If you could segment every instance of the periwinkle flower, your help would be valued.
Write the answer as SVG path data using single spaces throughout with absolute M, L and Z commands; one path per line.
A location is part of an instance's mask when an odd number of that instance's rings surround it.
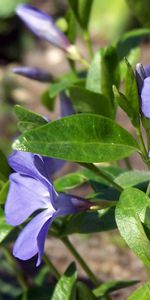
M 17 6 L 16 11 L 17 14 L 32 32 L 38 37 L 48 41 L 50 43 L 57 47 L 63 49 L 64 51 L 68 51 L 67 50 L 71 45 L 69 41 L 65 35 L 57 28 L 52 18 L 47 14 L 32 6 L 28 4 L 21 4 Z
M 7 223 L 13 226 L 18 226 L 28 219 L 32 214 L 36 212 L 36 216 L 26 225 L 20 234 L 15 243 L 13 251 L 14 256 L 23 260 L 27 260 L 38 254 L 37 267 L 41 262 L 44 249 L 44 243 L 49 229 L 53 221 L 58 217 L 76 213 L 80 211 L 88 209 L 90 206 L 89 202 L 74 196 L 56 192 L 53 186 L 50 178 L 51 174 L 51 167 L 52 159 L 35 154 L 19 151 L 14 151 L 12 155 L 9 158 L 9 163 L 15 172 L 10 175 L 10 187 L 5 206 L 5 214 Z
M 27 78 L 42 82 L 49 82 L 53 81 L 53 76 L 49 73 L 46 71 L 36 67 L 32 67 L 22 66 L 20 67 L 14 67 L 12 71 L 14 72 L 12 73 L 18 74 Z
M 75 111 L 72 104 L 71 99 L 67 96 L 65 92 L 61 92 L 60 95 L 59 100 L 60 98 L 60 117 L 63 117 L 74 114 L 75 112 Z
M 139 93 L 141 110 L 143 114 L 146 118 L 150 118 L 150 65 L 143 67 L 143 65 L 139 63 L 136 66 L 136 76 L 138 87 L 138 89 Z

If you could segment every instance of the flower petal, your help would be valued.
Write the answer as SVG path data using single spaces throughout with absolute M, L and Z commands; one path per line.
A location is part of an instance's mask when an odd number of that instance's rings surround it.
M 50 16 L 43 12 L 30 5 L 25 4 L 21 4 L 19 5 L 18 5 L 16 10 L 17 14 L 33 33 L 37 36 L 48 41 L 50 43 L 62 49 L 67 51 L 67 49 L 70 45 L 70 43 L 63 33 L 58 29 L 54 23 L 53 19 Z
M 150 118 L 150 77 L 149 77 L 145 79 L 143 85 L 141 93 L 141 110 L 144 116 L 148 118 Z
M 73 106 L 70 99 L 67 96 L 63 91 L 60 95 L 60 117 L 65 117 L 65 116 L 74 114 L 75 112 L 73 108 Z
M 41 229 L 46 223 L 46 230 L 48 229 L 48 224 L 50 224 L 53 213 L 50 213 L 49 210 L 46 210 L 40 213 L 29 222 L 22 231 L 19 236 L 15 243 L 13 251 L 13 255 L 18 258 L 24 260 L 28 260 L 39 252 L 39 248 L 37 239 Z M 41 233 L 42 242 L 40 242 L 44 245 L 46 231 L 44 230 L 43 235 Z
M 44 251 L 44 244 L 49 228 L 51 224 L 54 219 L 53 216 L 50 220 L 49 218 L 48 221 L 44 224 L 39 233 L 37 238 L 38 250 L 38 257 L 37 261 L 36 266 L 39 266 L 42 260 L 43 253 Z
M 150 77 L 150 65 L 148 65 L 144 67 L 144 72 L 145 70 L 146 77 Z
M 81 198 L 72 195 L 61 193 L 59 193 L 57 199 L 57 205 L 56 203 L 57 210 L 62 216 L 68 214 L 78 213 L 78 212 L 86 210 L 90 208 L 91 204 L 88 200 L 85 200 Z
M 63 167 L 66 162 L 66 161 L 58 159 L 46 157 L 43 157 L 44 167 L 47 173 L 47 177 L 48 175 L 50 179 L 57 171 L 58 171 Z
M 36 80 L 42 82 L 51 82 L 53 79 L 52 75 L 45 71 L 38 68 L 32 67 L 15 67 L 14 69 L 13 67 L 13 72 L 22 76 L 26 77 L 30 79 Z
M 22 223 L 34 212 L 39 209 L 49 208 L 53 213 L 54 209 L 52 203 L 53 201 L 52 196 L 53 198 L 53 194 L 49 192 L 48 188 L 41 182 L 40 181 L 33 178 L 32 178 L 15 173 L 10 176 L 10 187 L 8 195 L 5 206 L 5 210 L 6 218 L 7 223 L 12 225 L 14 226 L 18 225 Z
M 9 164 L 12 168 L 14 170 L 19 173 L 31 176 L 31 177 L 38 178 L 40 177 L 40 174 L 37 168 L 37 165 L 35 165 L 35 155 L 31 153 L 27 152 L 19 151 L 13 151 L 13 153 L 9 156 L 8 160 Z

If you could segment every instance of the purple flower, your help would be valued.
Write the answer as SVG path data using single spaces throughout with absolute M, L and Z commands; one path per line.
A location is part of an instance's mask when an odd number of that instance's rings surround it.
M 142 64 L 138 63 L 136 66 L 136 76 L 138 87 L 139 94 L 141 103 L 141 110 L 144 116 L 148 118 L 150 118 L 150 65 L 143 67 Z
M 23 66 L 21 67 L 17 67 L 13 68 L 12 72 L 13 71 L 15 73 L 28 78 L 42 82 L 49 82 L 53 81 L 53 76 L 49 73 L 44 70 L 38 69 L 40 68 L 32 67 L 25 67 L 27 66 L 23 67 Z
M 16 11 L 17 14 L 32 32 L 38 37 L 48 41 L 50 43 L 57 47 L 62 49 L 66 51 L 71 45 L 69 41 L 66 37 L 56 26 L 52 18 L 47 14 L 30 5 L 26 4 L 21 4 L 17 6 Z
M 74 114 L 75 112 L 73 108 L 73 107 L 72 103 L 70 99 L 66 94 L 65 92 L 61 92 L 60 95 L 60 117 L 63 117 Z
M 27 260 L 38 254 L 37 267 L 41 262 L 44 249 L 44 242 L 49 229 L 54 219 L 58 217 L 79 212 L 80 211 L 88 209 L 91 205 L 86 201 L 74 196 L 56 192 L 50 180 L 51 170 L 51 158 L 45 157 L 38 155 L 20 151 L 15 151 L 9 158 L 9 164 L 16 172 L 10 175 L 10 187 L 5 206 L 6 222 L 14 227 L 21 224 L 29 218 L 32 214 L 36 212 L 36 216 L 25 226 L 15 243 L 13 251 L 14 256 L 23 260 Z

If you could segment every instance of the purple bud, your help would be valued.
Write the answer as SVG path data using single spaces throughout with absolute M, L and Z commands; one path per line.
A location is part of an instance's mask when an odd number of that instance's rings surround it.
M 66 116 L 74 114 L 75 112 L 73 108 L 72 102 L 71 101 L 69 97 L 67 96 L 65 92 L 61 92 L 60 95 L 60 116 L 61 118 Z
M 25 77 L 35 80 L 42 82 L 49 82 L 53 81 L 53 79 L 52 75 L 45 71 L 38 68 L 32 67 L 14 67 L 12 71 L 16 74 L 18 74 Z
M 25 4 L 21 4 L 17 6 L 16 11 L 17 14 L 32 32 L 38 37 L 48 41 L 50 43 L 57 47 L 62 49 L 66 51 L 71 45 L 67 38 L 66 37 L 56 26 L 52 18 L 47 14 L 30 5 Z
M 140 100 L 141 111 L 143 115 L 147 118 L 150 118 L 150 65 L 143 67 L 143 65 L 139 63 L 136 66 L 136 77 L 138 88 Z

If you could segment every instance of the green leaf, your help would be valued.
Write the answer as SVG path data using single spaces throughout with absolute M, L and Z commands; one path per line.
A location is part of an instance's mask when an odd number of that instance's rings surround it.
M 68 190 L 72 189 L 79 186 L 88 180 L 84 175 L 78 172 L 74 173 L 71 173 L 63 176 L 55 180 L 54 183 L 55 188 L 57 191 L 58 192 L 64 192 Z
M 113 117 L 113 112 L 111 104 L 107 97 L 106 97 L 101 94 L 86 90 L 86 89 L 81 87 L 75 86 L 74 86 L 69 89 L 70 97 L 73 103 L 74 109 L 75 107 L 76 112 L 89 113 L 93 113 L 102 115 L 108 117 Z
M 7 224 L 5 218 L 5 216 L 3 211 L 0 207 L 0 243 L 2 242 L 11 231 L 13 228 L 13 227 Z
M 140 183 L 150 181 L 150 172 L 135 170 L 131 171 L 128 171 L 121 174 L 117 177 L 115 178 L 115 182 L 124 188 L 126 188 L 134 186 L 140 184 Z
M 52 288 L 44 287 L 36 287 L 32 288 L 28 290 L 16 298 L 14 299 L 19 300 L 50 300 L 51 298 L 51 297 L 53 290 Z
M 127 300 L 149 300 L 150 298 L 150 283 L 148 282 L 146 283 L 135 291 L 129 296 Z
M 104 295 L 109 293 L 115 291 L 131 286 L 138 283 L 138 281 L 134 280 L 127 281 L 111 280 L 112 281 L 108 281 L 102 284 L 98 287 L 93 290 L 94 295 L 97 297 L 104 296 Z
M 75 42 L 77 35 L 77 24 L 75 16 L 72 10 L 73 9 L 68 9 L 67 12 L 66 17 L 65 17 L 67 22 L 68 28 L 67 27 L 67 32 L 64 33 L 67 35 L 67 36 L 69 40 L 72 44 L 75 44 Z
M 49 90 L 47 90 L 42 94 L 41 99 L 41 101 L 44 106 L 51 111 L 55 110 L 54 109 L 55 101 L 55 97 L 50 97 Z
M 116 123 L 110 119 L 100 116 L 92 114 L 80 114 L 78 115 L 74 115 L 51 122 L 46 125 L 36 129 L 26 132 L 19 138 L 15 141 L 13 147 L 18 150 L 36 153 L 43 155 L 67 160 L 81 162 L 100 162 L 117 160 L 129 155 L 138 149 L 138 146 L 136 142 L 130 134 Z
M 128 62 L 126 58 L 125 61 L 127 67 L 127 71 L 125 79 L 125 95 L 128 100 L 129 103 L 131 107 L 133 112 L 134 112 L 134 119 L 137 125 L 140 121 L 140 107 L 137 83 L 136 80 L 134 72 L 129 62 Z
M 44 118 L 37 114 L 31 111 L 26 109 L 23 107 L 19 105 L 16 105 L 15 108 L 15 112 L 19 121 L 23 122 L 32 123 L 30 124 L 35 124 L 35 126 L 38 126 L 46 124 L 47 122 Z
M 7 181 L 0 190 L 0 203 L 1 205 L 5 203 L 7 196 L 9 188 L 9 181 Z
M 6 181 L 10 173 L 10 169 L 8 164 L 7 161 L 6 157 L 5 156 L 1 150 L 0 151 L 0 178 L 2 181 Z
M 75 285 L 77 278 L 76 267 L 74 263 L 72 263 L 67 269 L 64 274 L 65 275 L 62 275 L 58 282 L 56 286 L 53 294 L 51 299 L 54 300 L 63 300 L 61 299 L 70 300 L 75 300 Z
M 19 3 L 22 3 L 22 0 L 7 0 L 3 1 L 0 1 L 0 18 L 4 18 L 11 17 L 13 15 L 15 15 L 15 11 L 16 7 Z M 25 0 L 24 3 L 26 2 L 26 3 L 30 1 Z
M 126 0 L 127 4 L 128 4 L 131 11 L 139 20 L 144 26 L 145 27 L 150 27 L 150 12 L 148 8 L 149 8 L 149 0 L 135 0 L 137 1 L 131 0 Z
M 80 79 L 73 73 L 69 73 L 67 74 L 62 78 L 61 78 L 59 82 L 53 83 L 50 85 L 49 92 L 49 97 L 52 98 L 56 97 L 59 93 L 67 89 L 77 82 Z
M 115 86 L 113 86 L 114 96 L 116 101 L 121 108 L 126 112 L 130 119 L 132 123 L 135 127 L 138 125 L 139 121 L 137 122 L 138 118 L 137 120 L 137 115 L 131 105 L 128 99 L 119 91 L 118 90 Z
M 148 219 L 148 208 L 150 205 L 150 198 L 146 196 L 143 192 L 137 189 L 133 188 L 128 188 L 122 193 L 118 203 L 116 207 L 116 220 L 119 231 L 122 236 L 128 245 L 134 252 L 146 265 L 150 265 L 150 242 L 147 237 L 143 226 L 144 222 L 150 228 L 149 224 L 146 223 Z
M 63 225 L 63 228 L 61 228 L 61 233 L 59 233 L 63 236 L 76 233 L 85 234 L 99 232 L 101 232 L 116 229 L 115 215 L 115 211 L 114 208 L 106 208 L 108 209 L 103 209 L 98 211 L 88 212 L 83 212 L 72 216 L 68 218 L 67 222 L 65 221 Z
M 77 288 L 78 298 L 80 300 L 95 300 L 97 299 L 91 290 L 82 282 L 78 282 L 77 284 Z
M 118 57 L 120 60 L 127 56 L 132 49 L 135 48 L 140 45 L 140 44 L 145 38 L 149 38 L 150 36 L 150 29 L 146 28 L 145 29 L 141 28 L 139 29 L 135 29 L 131 31 L 125 33 L 119 40 L 116 45 L 117 53 L 118 53 Z M 134 1 L 134 5 L 135 5 L 135 1 L 133 0 Z
M 95 55 L 94 59 L 92 63 L 88 73 L 87 78 L 86 88 L 91 91 L 102 94 L 109 99 L 112 109 L 115 109 L 113 92 L 112 89 L 112 85 L 116 85 L 118 88 L 119 82 L 119 75 L 120 75 L 117 55 L 116 50 L 114 47 L 110 46 L 110 47 L 100 49 Z
M 91 10 L 93 2 L 93 0 L 68 0 L 70 6 L 76 18 L 76 19 L 80 25 L 83 30 L 85 30 L 87 29 L 90 17 Z

